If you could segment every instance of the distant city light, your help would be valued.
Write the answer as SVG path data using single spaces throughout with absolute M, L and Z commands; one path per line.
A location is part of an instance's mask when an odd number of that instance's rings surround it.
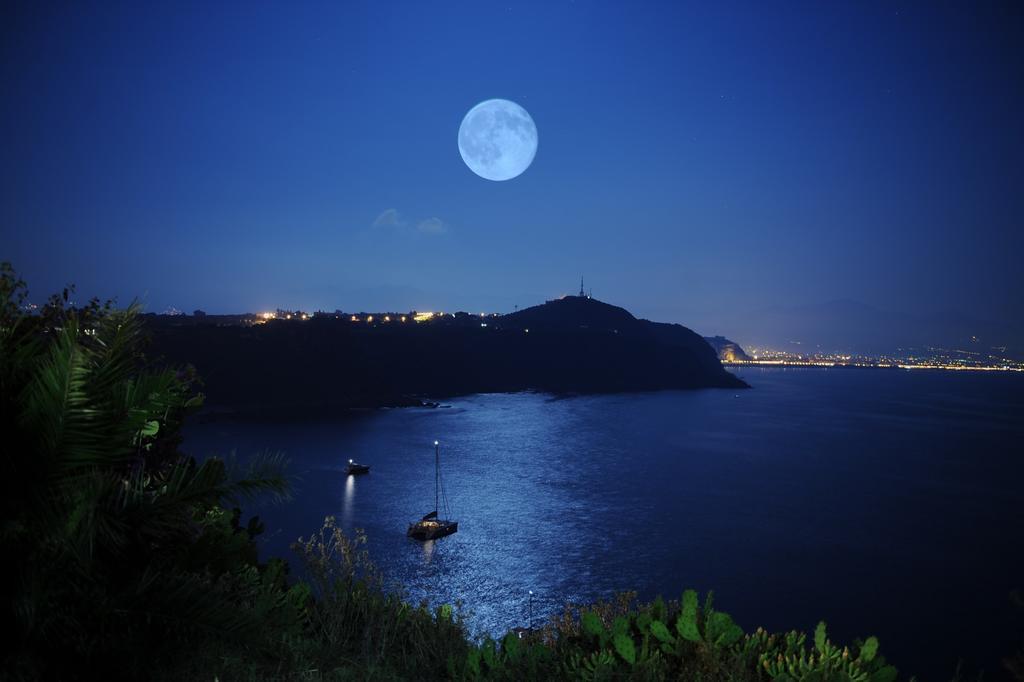
M 928 347 L 926 351 L 909 352 L 902 349 L 900 353 L 893 355 L 874 356 L 845 353 L 816 353 L 808 355 L 763 348 L 751 349 L 751 359 L 743 360 L 732 357 L 722 357 L 723 364 L 730 366 L 764 366 L 829 368 L 838 367 L 896 368 L 908 370 L 999 371 L 1024 372 L 1024 362 L 994 356 L 982 357 L 978 352 Z

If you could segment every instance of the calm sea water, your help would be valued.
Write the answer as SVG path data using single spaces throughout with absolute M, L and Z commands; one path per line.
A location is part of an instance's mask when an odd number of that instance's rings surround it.
M 198 456 L 269 449 L 287 452 L 298 480 L 292 502 L 259 510 L 267 524 L 263 553 L 288 556 L 291 541 L 318 529 L 326 515 L 335 515 L 342 527 L 366 529 L 371 554 L 388 578 L 404 583 L 411 597 L 436 603 L 465 602 L 475 631 L 497 633 L 527 622 L 531 589 L 535 624 L 567 602 L 590 602 L 632 588 L 644 598 L 677 597 L 685 587 L 715 591 L 717 604 L 746 628 L 811 629 L 822 618 L 839 640 L 876 634 L 891 661 L 923 679 L 949 679 L 959 656 L 998 679 L 998 660 L 1021 644 L 1024 615 L 1011 605 L 1010 592 L 1024 583 L 1024 376 L 989 373 L 744 368 L 738 372 L 754 389 L 665 392 L 558 398 L 543 394 L 479 395 L 450 401 L 451 409 L 379 409 L 316 422 L 195 424 L 187 430 L 185 449 Z M 460 532 L 427 545 L 405 538 L 407 524 L 433 508 L 433 440 L 441 440 L 443 476 Z M 349 457 L 373 466 L 369 476 L 347 478 L 342 470 Z

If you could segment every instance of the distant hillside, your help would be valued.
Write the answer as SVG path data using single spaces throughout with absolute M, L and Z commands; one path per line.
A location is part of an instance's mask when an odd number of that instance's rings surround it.
M 704 337 L 704 339 L 716 352 L 719 360 L 723 362 L 748 361 L 751 359 L 739 344 L 721 336 L 716 336 L 712 337 Z
M 153 348 L 149 352 L 175 364 L 193 363 L 204 382 L 209 404 L 213 407 L 278 411 L 329 410 L 346 407 L 415 404 L 424 397 L 442 397 L 473 393 L 536 390 L 564 393 L 605 392 L 747 386 L 720 365 L 715 351 L 701 337 L 685 327 L 638 320 L 623 309 L 588 298 L 569 297 L 507 315 L 484 318 L 469 314 L 447 315 L 424 322 L 352 322 L 348 317 L 273 321 L 255 326 L 204 324 L 173 317 L 148 316 Z
M 589 297 L 567 296 L 500 317 L 501 323 L 507 326 L 531 327 L 535 329 L 560 330 L 586 330 L 633 335 L 643 334 L 644 324 L 623 308 L 611 305 Z

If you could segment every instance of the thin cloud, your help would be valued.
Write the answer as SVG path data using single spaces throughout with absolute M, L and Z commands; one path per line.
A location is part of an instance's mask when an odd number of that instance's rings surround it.
M 422 233 L 429 234 L 441 234 L 448 231 L 448 226 L 440 219 L 436 217 L 433 217 L 420 221 L 417 226 L 417 230 Z
M 438 217 L 431 217 L 423 219 L 409 220 L 397 208 L 388 208 L 381 212 L 372 223 L 372 228 L 398 235 L 411 235 L 415 234 L 432 235 L 439 235 L 449 232 L 449 227 L 447 223 Z
M 372 224 L 372 228 L 397 227 L 403 227 L 406 223 L 397 209 L 389 208 L 379 214 Z

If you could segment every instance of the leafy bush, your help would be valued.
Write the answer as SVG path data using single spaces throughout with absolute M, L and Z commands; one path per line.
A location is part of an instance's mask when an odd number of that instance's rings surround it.
M 728 614 L 713 608 L 710 594 L 701 606 L 695 591 L 686 590 L 680 602 L 667 603 L 660 599 L 631 609 L 634 594 L 621 594 L 617 601 L 576 610 L 569 609 L 542 632 L 528 634 L 523 641 L 511 634 L 504 638 L 499 648 L 489 639 L 470 651 L 459 673 L 466 679 L 520 679 L 549 678 L 589 680 L 621 679 L 642 680 L 682 679 L 689 680 L 775 680 L 779 682 L 893 682 L 898 672 L 878 654 L 878 640 L 873 637 L 841 649 L 828 639 L 824 621 L 817 626 L 811 646 L 803 633 L 770 634 L 760 628 L 747 636 Z
M 257 492 L 286 493 L 280 458 L 259 456 L 248 472 L 234 477 L 224 461 L 214 458 L 200 464 L 178 451 L 183 417 L 201 403 L 189 372 L 149 367 L 141 355 L 141 330 L 135 305 L 122 312 L 94 301 L 79 309 L 68 305 L 69 289 L 51 299 L 37 315 L 24 311 L 25 286 L 5 263 L 0 271 L 0 423 L 6 442 L 1 480 L 4 517 L 0 538 L 5 563 L 4 590 L 12 652 L 5 659 L 5 669 L 16 677 L 73 679 L 108 672 L 114 676 L 137 677 L 178 657 L 193 644 L 212 637 L 238 641 L 265 625 L 267 615 L 283 610 L 283 566 L 258 566 L 252 540 L 258 521 L 243 529 L 226 506 Z

